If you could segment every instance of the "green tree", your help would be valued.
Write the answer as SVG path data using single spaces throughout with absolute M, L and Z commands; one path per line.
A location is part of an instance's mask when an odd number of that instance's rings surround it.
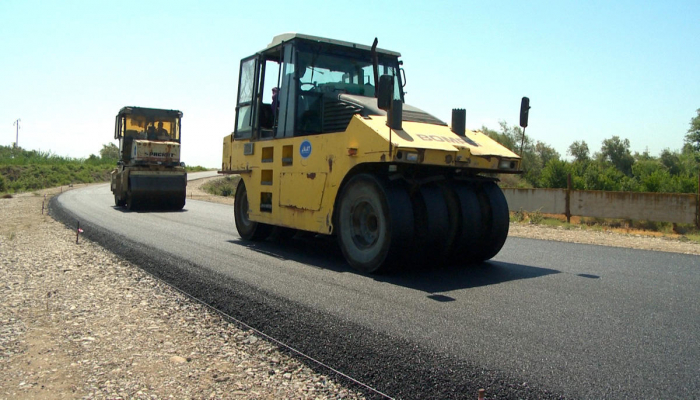
M 492 132 L 491 137 L 515 153 L 521 155 L 522 160 L 523 178 L 530 184 L 535 187 L 540 187 L 540 178 L 541 172 L 544 166 L 540 153 L 544 154 L 547 158 L 559 157 L 558 153 L 552 148 L 540 142 L 534 143 L 532 139 L 518 126 L 510 126 L 504 121 L 500 121 L 500 132 Z
M 496 141 L 505 147 L 514 152 L 515 146 L 514 139 L 507 133 L 500 133 L 497 131 L 488 128 L 482 125 L 481 131 L 492 139 Z
M 658 160 L 650 159 L 643 159 L 638 161 L 633 165 L 632 169 L 634 177 L 639 186 L 639 190 L 646 192 L 661 192 L 665 180 L 671 179 L 667 169 Z
M 560 160 L 560 154 L 552 147 L 542 142 L 537 141 L 535 145 L 534 150 L 539 157 L 543 167 L 547 165 L 551 160 Z
M 685 143 L 691 145 L 695 152 L 700 151 L 700 109 L 695 110 L 697 114 L 690 122 L 690 126 L 685 137 Z
M 668 170 L 671 175 L 678 175 L 681 173 L 681 169 L 680 158 L 678 152 L 672 152 L 668 149 L 664 149 L 661 154 L 659 158 L 661 164 L 665 166 Z
M 568 154 L 574 157 L 575 161 L 582 162 L 589 161 L 590 157 L 589 147 L 585 141 L 574 141 L 569 147 L 567 151 Z
M 100 157 L 104 160 L 118 160 L 119 158 L 119 149 L 115 144 L 111 143 L 107 144 L 105 144 L 100 151 Z
M 570 165 L 565 161 L 557 159 L 551 159 L 545 166 L 542 171 L 540 180 L 543 188 L 567 188 L 567 177 L 570 170 Z
M 492 130 L 486 127 L 482 126 L 481 130 L 487 135 L 505 147 L 517 154 L 521 154 L 521 141 L 522 143 L 523 149 L 532 147 L 532 140 L 526 135 L 520 127 L 516 126 L 511 127 L 504 120 L 499 122 L 501 132 Z
M 633 190 L 633 185 L 623 173 L 613 166 L 608 165 L 596 162 L 588 163 L 583 174 L 584 189 L 590 190 L 618 191 L 623 190 Z
M 681 174 L 688 174 L 696 176 L 700 173 L 700 154 L 699 154 L 693 150 L 692 146 L 686 144 L 683 148 L 678 154 Z
M 92 153 L 85 161 L 87 163 L 94 165 L 96 165 L 100 163 L 102 159 L 93 154 Z
M 632 165 L 634 164 L 635 160 L 630 151 L 630 143 L 628 139 L 621 140 L 618 136 L 613 136 L 612 138 L 604 140 L 601 149 L 600 155 L 603 161 L 607 161 L 613 164 L 619 171 L 628 176 L 632 176 Z

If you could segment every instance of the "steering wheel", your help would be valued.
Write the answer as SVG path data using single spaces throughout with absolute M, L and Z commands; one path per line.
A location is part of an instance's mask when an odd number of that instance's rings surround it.
M 305 85 L 310 85 L 311 87 L 312 88 L 308 89 L 304 91 L 309 91 L 315 89 L 317 87 L 316 83 L 312 82 L 300 82 L 300 87 L 307 86 Z

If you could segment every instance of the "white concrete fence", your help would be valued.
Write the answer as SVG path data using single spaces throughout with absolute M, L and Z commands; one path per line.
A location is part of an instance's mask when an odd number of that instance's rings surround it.
M 700 226 L 699 194 L 657 193 L 623 192 L 590 191 L 584 190 L 554 189 L 523 189 L 503 188 L 504 193 L 511 211 L 521 210 L 531 212 L 539 211 L 545 213 L 565 215 L 569 218 L 573 216 L 624 219 L 693 224 Z

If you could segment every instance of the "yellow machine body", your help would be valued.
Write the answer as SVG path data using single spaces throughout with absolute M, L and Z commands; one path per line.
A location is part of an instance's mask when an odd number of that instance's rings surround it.
M 266 49 L 241 61 L 235 131 L 224 137 L 221 173 L 241 175 L 234 206 L 236 227 L 243 240 L 264 240 L 275 226 L 337 236 L 344 255 L 352 266 L 364 272 L 376 272 L 404 262 L 470 262 L 488 260 L 500 250 L 508 233 L 508 206 L 496 182 L 495 174 L 522 172 L 520 157 L 482 133 L 464 129 L 465 110 L 454 110 L 452 127 L 424 111 L 404 103 L 403 76 L 399 53 L 351 43 L 299 34 L 284 34 L 276 37 Z
M 158 165 L 158 163 L 173 164 L 179 164 L 180 160 L 180 144 L 176 142 L 168 141 L 157 142 L 145 140 L 134 140 L 132 144 L 132 155 L 131 159 L 137 162 L 144 162 L 149 164 Z
M 378 116 L 363 117 L 355 115 L 344 132 L 259 141 L 233 140 L 231 134 L 224 138 L 222 172 L 239 173 L 246 184 L 249 196 L 249 218 L 253 221 L 326 234 L 333 234 L 333 214 L 336 198 L 343 182 L 353 169 L 362 164 L 370 164 L 375 168 L 389 169 L 391 165 L 408 164 L 499 173 L 520 171 L 520 157 L 482 133 L 467 131 L 465 137 L 454 134 L 448 127 L 415 122 L 404 122 L 402 131 L 391 130 L 386 123 L 386 117 Z M 310 151 L 302 148 L 303 143 L 310 143 Z M 507 168 L 499 168 L 502 161 L 508 162 Z M 252 151 L 245 151 L 247 145 Z

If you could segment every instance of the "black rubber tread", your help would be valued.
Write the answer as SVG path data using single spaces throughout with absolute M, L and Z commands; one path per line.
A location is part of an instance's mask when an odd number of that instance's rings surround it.
M 126 204 L 126 208 L 131 211 L 135 210 L 137 209 L 134 198 L 133 194 L 129 192 L 127 193 Z
M 413 265 L 423 268 L 443 265 L 448 258 L 451 246 L 456 236 L 456 223 L 451 223 L 447 201 L 440 187 L 434 184 L 426 184 L 421 186 L 411 194 L 414 219 L 414 245 L 411 250 L 414 253 L 409 261 Z
M 483 222 L 481 205 L 475 189 L 474 184 L 467 182 L 455 182 L 452 188 L 459 203 L 458 207 L 459 215 L 457 236 L 452 251 L 452 256 L 450 262 L 457 265 L 464 265 L 473 261 L 479 245 L 479 241 L 482 231 Z
M 509 211 L 507 201 L 502 191 L 495 182 L 483 182 L 476 185 L 476 193 L 481 207 L 483 211 L 483 219 L 484 223 L 482 231 L 474 251 L 471 256 L 473 262 L 481 262 L 493 258 L 501 249 L 506 241 L 509 229 Z
M 248 220 L 247 215 L 248 208 L 247 191 L 243 180 L 240 180 L 236 191 L 234 207 L 234 217 L 237 230 L 242 239 L 253 241 L 260 241 L 266 239 L 272 231 L 273 226 L 266 224 L 260 223 Z
M 461 227 L 461 219 L 460 200 L 450 184 L 451 183 L 446 181 L 437 183 L 444 200 L 448 215 L 448 229 L 443 235 L 446 247 L 445 250 L 443 262 L 450 262 L 453 258 L 457 242 L 459 238 Z
M 350 179 L 341 192 L 338 207 L 338 224 L 337 237 L 342 252 L 349 264 L 358 271 L 369 273 L 380 273 L 387 272 L 401 265 L 413 243 L 413 214 L 410 198 L 404 184 L 400 182 L 392 182 L 367 174 L 359 174 Z M 368 217 L 367 221 L 360 221 L 362 208 Z M 366 237 L 361 237 L 362 230 L 366 233 Z M 377 234 L 372 236 L 368 230 Z
M 126 205 L 126 201 L 122 199 L 115 194 L 114 196 L 115 200 L 115 206 L 119 207 L 123 207 Z
M 182 196 L 178 196 L 172 199 L 171 202 L 171 206 L 170 208 L 175 211 L 178 211 L 183 209 L 186 203 L 186 197 L 187 196 L 183 195 Z

